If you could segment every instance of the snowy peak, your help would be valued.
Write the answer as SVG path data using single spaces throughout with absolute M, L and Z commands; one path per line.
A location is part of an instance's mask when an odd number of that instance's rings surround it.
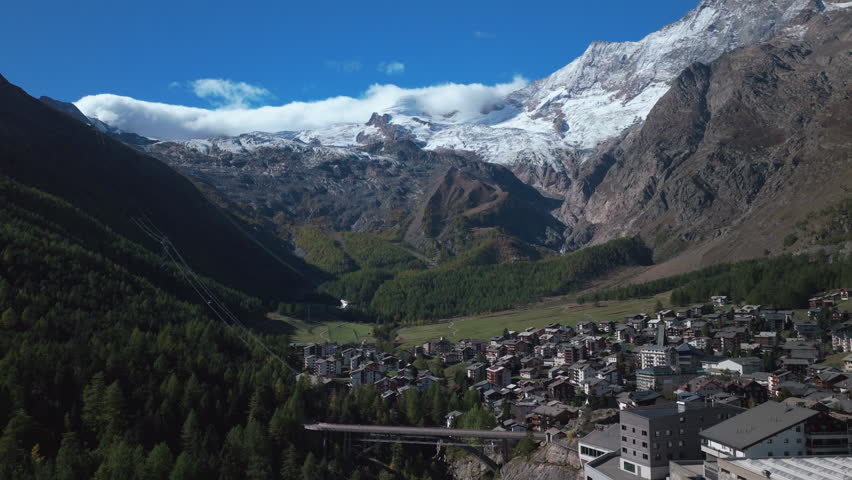
M 634 123 L 642 121 L 659 98 L 668 90 L 670 83 L 683 69 L 696 62 L 708 63 L 734 48 L 754 44 L 766 40 L 806 9 L 818 7 L 815 0 L 703 0 L 698 6 L 681 19 L 638 41 L 621 43 L 593 42 L 583 55 L 550 76 L 535 82 L 511 96 L 514 101 L 523 105 L 524 112 L 503 124 L 530 130 L 564 132 L 563 137 L 566 146 L 580 151 L 593 148 L 601 142 L 616 136 Z

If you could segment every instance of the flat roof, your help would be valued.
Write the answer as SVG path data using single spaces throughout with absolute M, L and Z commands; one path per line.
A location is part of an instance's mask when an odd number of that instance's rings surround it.
M 774 479 L 797 480 L 801 479 L 816 480 L 849 480 L 852 476 L 852 456 L 821 456 L 819 457 L 790 457 L 786 458 L 780 457 L 757 459 L 723 460 L 731 464 L 759 475 Z M 771 475 L 766 475 L 767 471 Z
M 594 430 L 582 438 L 579 443 L 605 450 L 612 451 L 618 451 L 620 444 L 620 423 L 615 423 L 601 430 Z
M 769 437 L 794 426 L 819 413 L 815 410 L 792 406 L 772 401 L 768 401 L 754 408 L 748 410 L 701 432 L 701 436 L 728 446 L 741 450 L 749 447 Z

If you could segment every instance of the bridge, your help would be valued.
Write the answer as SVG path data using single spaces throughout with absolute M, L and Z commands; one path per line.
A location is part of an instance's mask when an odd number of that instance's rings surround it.
M 364 453 L 383 443 L 400 443 L 443 446 L 458 446 L 470 453 L 488 468 L 494 471 L 499 470 L 499 465 L 476 447 L 496 446 L 496 442 L 500 443 L 504 463 L 509 460 L 509 441 L 518 441 L 528 436 L 540 441 L 546 440 L 546 435 L 541 432 L 517 432 L 493 430 L 452 429 L 448 428 L 344 424 L 316 423 L 303 425 L 306 430 L 326 433 L 331 432 L 344 434 L 344 445 L 348 448 L 351 444 L 351 435 L 361 436 L 360 441 L 375 444 L 362 452 Z M 479 444 L 471 444 L 464 440 L 475 439 L 480 440 Z

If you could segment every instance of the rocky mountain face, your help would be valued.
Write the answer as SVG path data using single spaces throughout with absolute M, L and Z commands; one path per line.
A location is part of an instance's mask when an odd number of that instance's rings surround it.
M 550 213 L 561 204 L 520 181 L 505 167 L 483 162 L 470 153 L 445 150 L 425 150 L 389 123 L 390 117 L 375 115 L 360 137 L 361 146 L 357 148 L 327 147 L 260 133 L 182 142 L 161 142 L 144 147 L 146 151 L 168 163 L 199 183 L 207 186 L 242 209 L 281 226 L 305 224 L 319 225 L 332 230 L 348 230 L 391 234 L 431 253 L 442 251 L 456 252 L 475 241 L 475 230 L 498 230 L 525 242 L 559 250 L 563 241 L 561 235 L 566 227 Z
M 562 172 L 569 176 L 576 165 L 591 157 L 600 145 L 619 137 L 629 128 L 642 122 L 655 104 L 668 90 L 681 71 L 696 62 L 707 63 L 736 48 L 760 43 L 772 37 L 804 13 L 823 9 L 821 0 L 701 0 L 698 6 L 679 20 L 635 42 L 595 42 L 579 57 L 560 70 L 510 94 L 505 98 L 485 107 L 478 116 L 459 118 L 453 115 L 431 115 L 404 100 L 385 113 L 391 114 L 395 125 L 429 149 L 448 148 L 475 152 L 485 161 L 514 167 L 545 168 Z M 358 144 L 359 126 L 336 125 L 329 128 L 295 133 L 303 141 L 314 139 L 328 145 L 344 146 Z
M 739 49 L 708 64 L 696 63 L 684 70 L 649 114 L 647 120 L 624 139 L 589 162 L 574 185 L 569 188 L 561 217 L 571 219 L 571 236 L 579 245 L 639 232 L 656 248 L 658 256 L 667 257 L 709 241 L 703 252 L 706 262 L 760 255 L 766 250 L 780 251 L 782 234 L 810 212 L 843 198 L 852 186 L 852 119 L 847 112 L 852 111 L 852 9 L 831 8 L 822 13 L 807 15 L 798 26 L 782 33 L 770 42 Z
M 621 236 L 639 234 L 656 249 L 659 260 L 697 251 L 698 265 L 783 251 L 781 235 L 813 210 L 842 199 L 849 166 L 848 79 L 851 60 L 848 51 L 851 4 L 810 0 L 704 0 L 680 20 L 636 42 L 596 43 L 570 65 L 490 106 L 476 118 L 432 117 L 406 102 L 388 112 L 377 112 L 364 124 L 346 124 L 313 131 L 248 134 L 178 142 L 159 142 L 141 147 L 252 216 L 281 225 L 311 223 L 332 229 L 390 233 L 424 251 L 458 252 L 479 236 L 496 232 L 521 243 L 566 252 Z

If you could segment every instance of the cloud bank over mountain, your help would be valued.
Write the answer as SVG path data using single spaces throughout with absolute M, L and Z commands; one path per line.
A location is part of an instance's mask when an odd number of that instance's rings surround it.
M 185 139 L 221 135 L 233 135 L 254 131 L 279 132 L 277 131 L 316 129 L 336 124 L 366 122 L 373 112 L 404 112 L 411 115 L 438 116 L 452 115 L 454 121 L 466 121 L 476 119 L 504 99 L 508 94 L 525 86 L 527 79 L 517 76 L 512 81 L 495 85 L 450 83 L 420 88 L 404 88 L 390 84 L 372 84 L 361 97 L 340 96 L 309 102 L 298 101 L 278 106 L 249 107 L 250 103 L 268 97 L 269 91 L 243 83 L 214 79 L 192 82 L 195 93 L 201 97 L 214 100 L 215 108 L 201 108 L 146 101 L 113 94 L 102 94 L 86 96 L 73 103 L 87 116 L 94 117 L 120 129 L 159 139 Z

